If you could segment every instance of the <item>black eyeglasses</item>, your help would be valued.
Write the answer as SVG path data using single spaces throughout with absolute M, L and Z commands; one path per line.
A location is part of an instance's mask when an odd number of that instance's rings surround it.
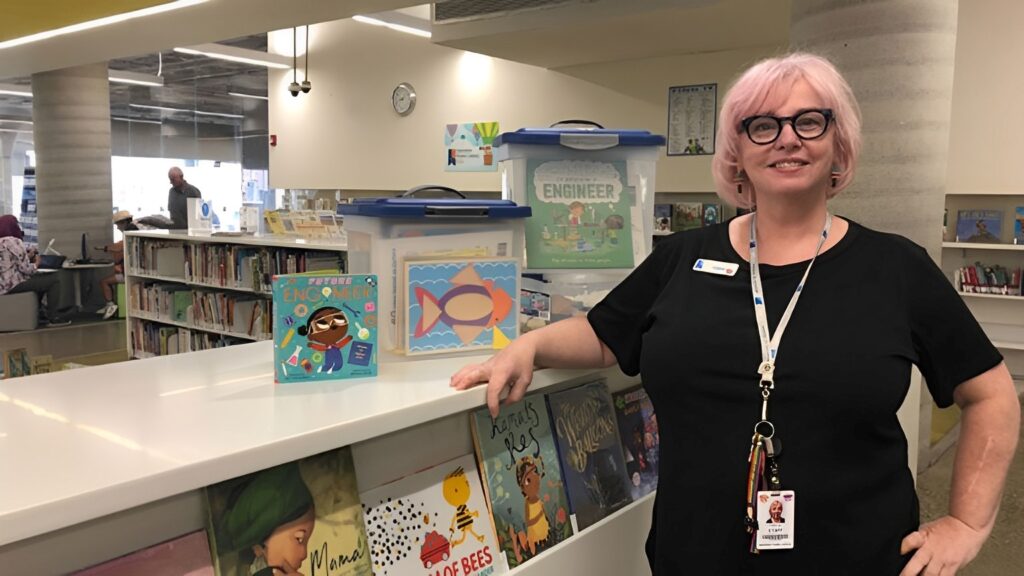
M 747 117 L 741 121 L 741 126 L 753 143 L 760 145 L 767 145 L 776 141 L 780 136 L 784 123 L 790 123 L 796 135 L 802 140 L 811 140 L 823 136 L 834 116 L 832 109 L 810 109 L 788 117 L 778 117 L 770 115 L 762 115 Z

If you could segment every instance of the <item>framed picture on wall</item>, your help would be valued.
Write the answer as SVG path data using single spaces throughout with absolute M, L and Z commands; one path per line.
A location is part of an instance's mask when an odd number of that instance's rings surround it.
M 693 155 L 714 155 L 717 114 L 717 84 L 707 84 L 669 87 L 668 96 L 668 132 L 667 152 L 668 156 Z

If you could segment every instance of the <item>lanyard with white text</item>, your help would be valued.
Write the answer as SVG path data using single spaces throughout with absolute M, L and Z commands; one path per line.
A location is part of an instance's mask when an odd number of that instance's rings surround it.
M 768 402 L 774 387 L 775 361 L 782 336 L 804 287 L 812 267 L 828 236 L 831 225 L 831 215 L 826 212 L 825 222 L 815 253 L 788 304 L 773 335 L 769 329 L 757 253 L 756 226 L 756 212 L 751 215 L 750 225 L 749 257 L 752 294 L 756 321 L 760 339 L 762 360 L 757 370 L 762 401 L 760 420 L 754 426 L 747 481 L 747 514 L 745 520 L 748 532 L 756 535 L 758 527 L 754 512 L 756 494 L 763 483 L 766 463 L 769 471 L 768 489 L 781 490 L 778 465 L 774 457 L 780 452 L 781 445 L 777 440 L 773 440 L 775 429 L 768 417 Z M 751 552 L 757 551 L 752 539 Z

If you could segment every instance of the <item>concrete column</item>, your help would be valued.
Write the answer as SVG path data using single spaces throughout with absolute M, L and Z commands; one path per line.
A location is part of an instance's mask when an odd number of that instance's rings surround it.
M 13 205 L 13 199 L 12 178 L 14 174 L 13 170 L 12 155 L 18 135 L 17 133 L 0 133 L 0 214 L 17 214 L 18 210 Z
M 864 145 L 855 182 L 830 204 L 833 211 L 873 228 L 899 233 L 924 246 L 938 263 L 941 256 L 941 235 L 950 126 L 958 4 L 956 0 L 793 0 L 791 7 L 791 48 L 823 54 L 835 63 L 853 87 L 862 110 Z M 912 471 L 927 458 L 930 433 L 931 400 L 916 369 L 911 390 L 899 414 L 908 439 L 909 459 Z
M 106 62 L 35 74 L 32 78 L 34 134 L 36 157 L 38 226 L 40 246 L 44 246 L 52 238 L 56 238 L 55 247 L 65 255 L 74 256 L 80 254 L 80 240 L 82 232 L 89 233 L 89 245 L 102 245 L 112 241 L 111 145 L 109 88 Z
M 940 256 L 944 193 L 951 108 L 958 5 L 956 0 L 794 0 L 791 9 L 791 47 L 822 54 L 832 60 L 851 83 L 862 109 L 864 146 L 855 182 L 834 201 L 832 209 L 870 227 L 900 233 L 925 247 L 937 262 Z

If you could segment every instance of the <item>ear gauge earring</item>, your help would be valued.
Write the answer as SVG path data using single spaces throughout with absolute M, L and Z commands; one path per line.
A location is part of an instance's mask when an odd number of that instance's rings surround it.
M 837 166 L 832 168 L 831 175 L 831 187 L 834 188 L 837 186 L 838 180 L 842 173 Z
M 737 194 L 743 195 L 743 190 L 742 185 L 747 176 L 744 170 L 741 169 L 736 172 L 733 181 L 736 185 Z

